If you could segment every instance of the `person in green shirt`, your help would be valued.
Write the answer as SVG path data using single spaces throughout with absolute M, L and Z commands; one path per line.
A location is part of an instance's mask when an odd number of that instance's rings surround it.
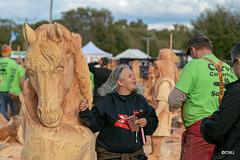
M 5 44 L 5 45 L 2 46 L 2 54 L 3 58 L 0 59 L 0 97 L 1 105 L 0 110 L 5 119 L 8 119 L 7 116 L 8 103 L 10 106 L 10 108 L 13 115 L 14 113 L 14 109 L 12 100 L 9 95 L 8 92 L 9 92 L 9 88 L 11 76 L 13 70 L 17 65 L 17 64 L 14 59 L 10 59 L 11 51 L 11 47 Z
M 91 87 L 93 93 L 94 90 L 94 76 L 92 72 L 90 72 L 90 73 Z
M 209 144 L 201 137 L 200 129 L 200 125 L 203 118 L 211 116 L 213 112 L 217 110 L 220 102 L 221 98 L 225 85 L 232 82 L 237 80 L 231 67 L 227 64 L 221 61 L 213 55 L 212 50 L 212 44 L 210 40 L 206 35 L 198 33 L 191 38 L 189 42 L 189 48 L 186 54 L 190 54 L 193 59 L 183 68 L 182 73 L 172 92 L 171 93 L 168 98 L 169 104 L 169 110 L 173 112 L 174 111 L 182 107 L 182 116 L 184 125 L 186 129 L 182 136 L 181 160 L 185 159 L 194 160 L 208 160 L 211 158 L 215 145 Z
M 13 101 L 13 105 L 15 110 L 15 114 L 18 115 L 20 111 L 21 101 L 20 103 L 19 94 L 22 92 L 23 88 L 24 81 L 25 77 L 25 65 L 24 60 L 19 57 L 17 60 L 17 62 L 18 66 L 16 67 L 12 73 L 12 76 L 10 84 L 9 94 Z

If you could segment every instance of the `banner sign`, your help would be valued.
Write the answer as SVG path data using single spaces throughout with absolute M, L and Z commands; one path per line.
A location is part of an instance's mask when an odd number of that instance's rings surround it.
M 26 54 L 27 56 L 27 51 L 18 51 L 20 52 L 16 51 L 12 51 L 10 58 L 14 58 L 14 59 L 19 57 L 24 58 L 25 58 Z

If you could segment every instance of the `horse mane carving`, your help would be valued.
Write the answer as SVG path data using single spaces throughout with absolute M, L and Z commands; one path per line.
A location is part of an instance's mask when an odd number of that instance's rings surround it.
M 95 137 L 93 133 L 88 128 L 84 127 L 78 115 L 79 111 L 78 107 L 79 103 L 82 99 L 88 99 L 90 107 L 92 102 L 92 95 L 89 69 L 86 61 L 81 49 L 81 43 L 68 29 L 61 25 L 56 23 L 52 24 L 43 24 L 34 31 L 24 22 L 23 35 L 29 44 L 28 51 L 25 61 L 27 70 L 29 77 L 25 82 L 24 87 L 24 95 L 20 96 L 22 104 L 21 111 L 21 117 L 25 144 L 24 144 L 22 152 L 22 159 L 39 159 L 50 160 L 54 159 L 58 160 L 71 159 L 94 159 Z

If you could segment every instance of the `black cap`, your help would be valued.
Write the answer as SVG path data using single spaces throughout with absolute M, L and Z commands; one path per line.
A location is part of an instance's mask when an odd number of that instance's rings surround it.
M 103 65 L 105 65 L 109 63 L 109 59 L 106 57 L 102 57 L 101 60 L 103 61 Z
M 212 42 L 210 40 L 206 35 L 198 33 L 196 34 L 191 38 L 189 42 L 189 46 L 186 52 L 186 55 L 190 55 L 190 48 L 192 44 L 205 42 L 210 43 Z

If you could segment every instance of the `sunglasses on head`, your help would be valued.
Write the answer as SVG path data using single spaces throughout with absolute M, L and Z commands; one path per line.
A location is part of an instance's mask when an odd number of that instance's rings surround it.
M 237 60 L 237 58 L 236 58 L 231 65 L 232 68 L 234 64 Z

